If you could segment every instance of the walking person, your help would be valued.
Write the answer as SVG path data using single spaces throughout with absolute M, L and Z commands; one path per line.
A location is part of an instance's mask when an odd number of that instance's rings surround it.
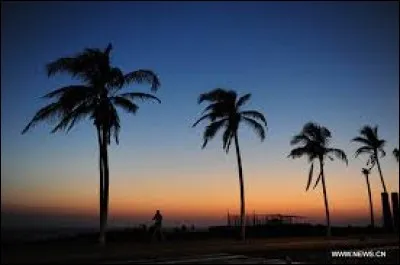
M 155 222 L 153 227 L 154 229 L 152 236 L 152 241 L 155 239 L 153 238 L 157 236 L 160 241 L 162 241 L 164 240 L 164 236 L 162 232 L 162 223 L 163 217 L 160 212 L 160 210 L 157 210 L 155 215 L 154 216 L 152 220 L 156 221 Z

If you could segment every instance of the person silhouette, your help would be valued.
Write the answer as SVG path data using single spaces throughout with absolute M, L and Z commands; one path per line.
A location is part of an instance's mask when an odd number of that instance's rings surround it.
M 157 210 L 155 215 L 154 216 L 152 220 L 156 221 L 155 222 L 154 225 L 154 229 L 152 237 L 153 240 L 155 236 L 158 236 L 161 241 L 165 239 L 164 238 L 162 231 L 162 223 L 163 217 L 160 212 L 160 210 Z

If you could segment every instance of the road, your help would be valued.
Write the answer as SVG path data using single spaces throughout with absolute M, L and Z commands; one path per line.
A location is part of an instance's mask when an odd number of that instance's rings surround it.
M 271 258 L 274 254 L 258 253 L 258 255 L 242 255 L 223 253 L 184 256 L 177 258 L 138 259 L 128 260 L 122 260 L 110 262 L 105 262 L 102 264 L 312 264 L 325 263 L 324 261 L 326 257 L 326 252 L 320 251 L 314 251 L 316 252 L 303 253 L 300 255 L 294 255 L 298 259 L 304 261 L 295 261 L 288 257 L 282 258 Z M 347 249 L 347 251 L 378 251 L 387 253 L 385 258 L 359 258 L 355 257 L 351 258 L 338 258 L 332 259 L 332 263 L 337 264 L 352 264 L 356 263 L 379 264 L 398 264 L 399 246 L 386 246 L 386 247 L 355 249 Z M 274 256 L 280 256 L 276 252 Z
M 171 259 L 171 258 L 152 259 L 130 260 L 111 262 L 103 263 L 106 264 L 290 264 L 287 260 L 279 259 L 268 259 L 260 257 L 250 257 L 243 255 L 235 255 L 224 253 L 216 253 L 218 254 L 200 255 L 183 257 Z M 291 264 L 302 264 L 298 262 L 291 262 Z

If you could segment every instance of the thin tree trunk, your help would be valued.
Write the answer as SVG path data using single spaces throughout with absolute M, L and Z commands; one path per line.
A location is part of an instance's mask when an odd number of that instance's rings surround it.
M 383 176 L 379 160 L 377 151 L 376 149 L 374 153 L 376 160 L 376 165 L 377 163 L 379 173 L 383 188 L 383 193 L 381 194 L 382 206 L 383 218 L 384 222 L 384 226 L 387 231 L 392 231 L 393 227 L 393 220 L 391 211 L 390 206 L 390 200 L 383 177 Z
M 374 220 L 373 205 L 371 191 L 370 187 L 369 178 L 368 174 L 365 174 L 367 185 L 369 201 L 370 210 L 371 226 L 373 229 L 374 227 Z
M 387 193 L 386 185 L 385 184 L 382 173 L 379 160 L 377 151 L 375 151 L 374 153 L 376 160 L 376 164 L 377 162 L 378 169 L 380 176 L 381 181 L 383 188 L 384 193 Z
M 245 240 L 245 230 L 246 226 L 245 219 L 245 205 L 244 186 L 243 175 L 242 168 L 242 164 L 240 151 L 237 133 L 236 131 L 234 138 L 235 138 L 235 145 L 237 158 L 239 175 L 240 192 L 241 214 L 241 240 Z
M 323 165 L 323 161 L 321 157 L 320 160 L 320 165 L 321 175 L 322 180 L 323 192 L 325 208 L 326 215 L 327 229 L 327 235 L 328 239 L 329 239 L 331 235 L 331 231 L 330 214 L 328 202 L 327 196 L 325 179 Z
M 103 198 L 103 207 L 104 237 L 104 242 L 105 242 L 107 226 L 108 211 L 109 195 L 109 176 L 108 155 L 108 132 L 103 127 L 103 146 L 102 144 L 103 150 L 103 154 L 104 180 L 104 188 L 103 193 L 104 191 Z
M 96 126 L 98 139 L 99 149 L 99 167 L 100 177 L 99 198 L 99 210 L 100 228 L 99 243 L 104 245 L 105 241 L 105 236 L 104 217 L 103 219 L 104 212 L 103 208 L 104 186 L 104 181 L 103 162 L 103 158 L 102 153 L 103 155 L 103 149 L 102 144 L 103 146 L 103 140 L 101 130 L 99 126 Z

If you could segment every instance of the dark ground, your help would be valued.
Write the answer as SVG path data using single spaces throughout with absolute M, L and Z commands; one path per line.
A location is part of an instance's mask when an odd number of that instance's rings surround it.
M 284 259 L 288 256 L 291 260 L 312 263 L 322 262 L 326 263 L 326 257 L 330 255 L 328 241 L 320 237 L 285 238 L 251 239 L 244 242 L 240 242 L 230 239 L 208 239 L 187 241 L 183 240 L 177 240 L 162 242 L 146 243 L 124 242 L 109 242 L 105 248 L 94 243 L 82 242 L 53 242 L 19 245 L 2 245 L 2 253 L 1 258 L 2 264 L 31 263 L 63 264 L 78 263 L 86 263 L 122 262 L 127 260 L 144 259 L 155 259 L 176 258 L 193 255 L 199 255 L 219 253 L 239 254 L 254 257 L 262 257 L 270 259 Z M 334 238 L 330 241 L 331 249 L 337 250 L 354 249 L 364 249 L 369 250 L 374 246 L 383 251 L 385 246 L 397 246 L 397 249 L 387 250 L 387 258 L 370 258 L 364 259 L 358 258 L 348 259 L 350 258 L 334 259 L 334 263 L 361 263 L 374 264 L 378 263 L 385 264 L 399 264 L 399 239 L 394 236 L 381 236 L 364 239 L 348 237 Z

